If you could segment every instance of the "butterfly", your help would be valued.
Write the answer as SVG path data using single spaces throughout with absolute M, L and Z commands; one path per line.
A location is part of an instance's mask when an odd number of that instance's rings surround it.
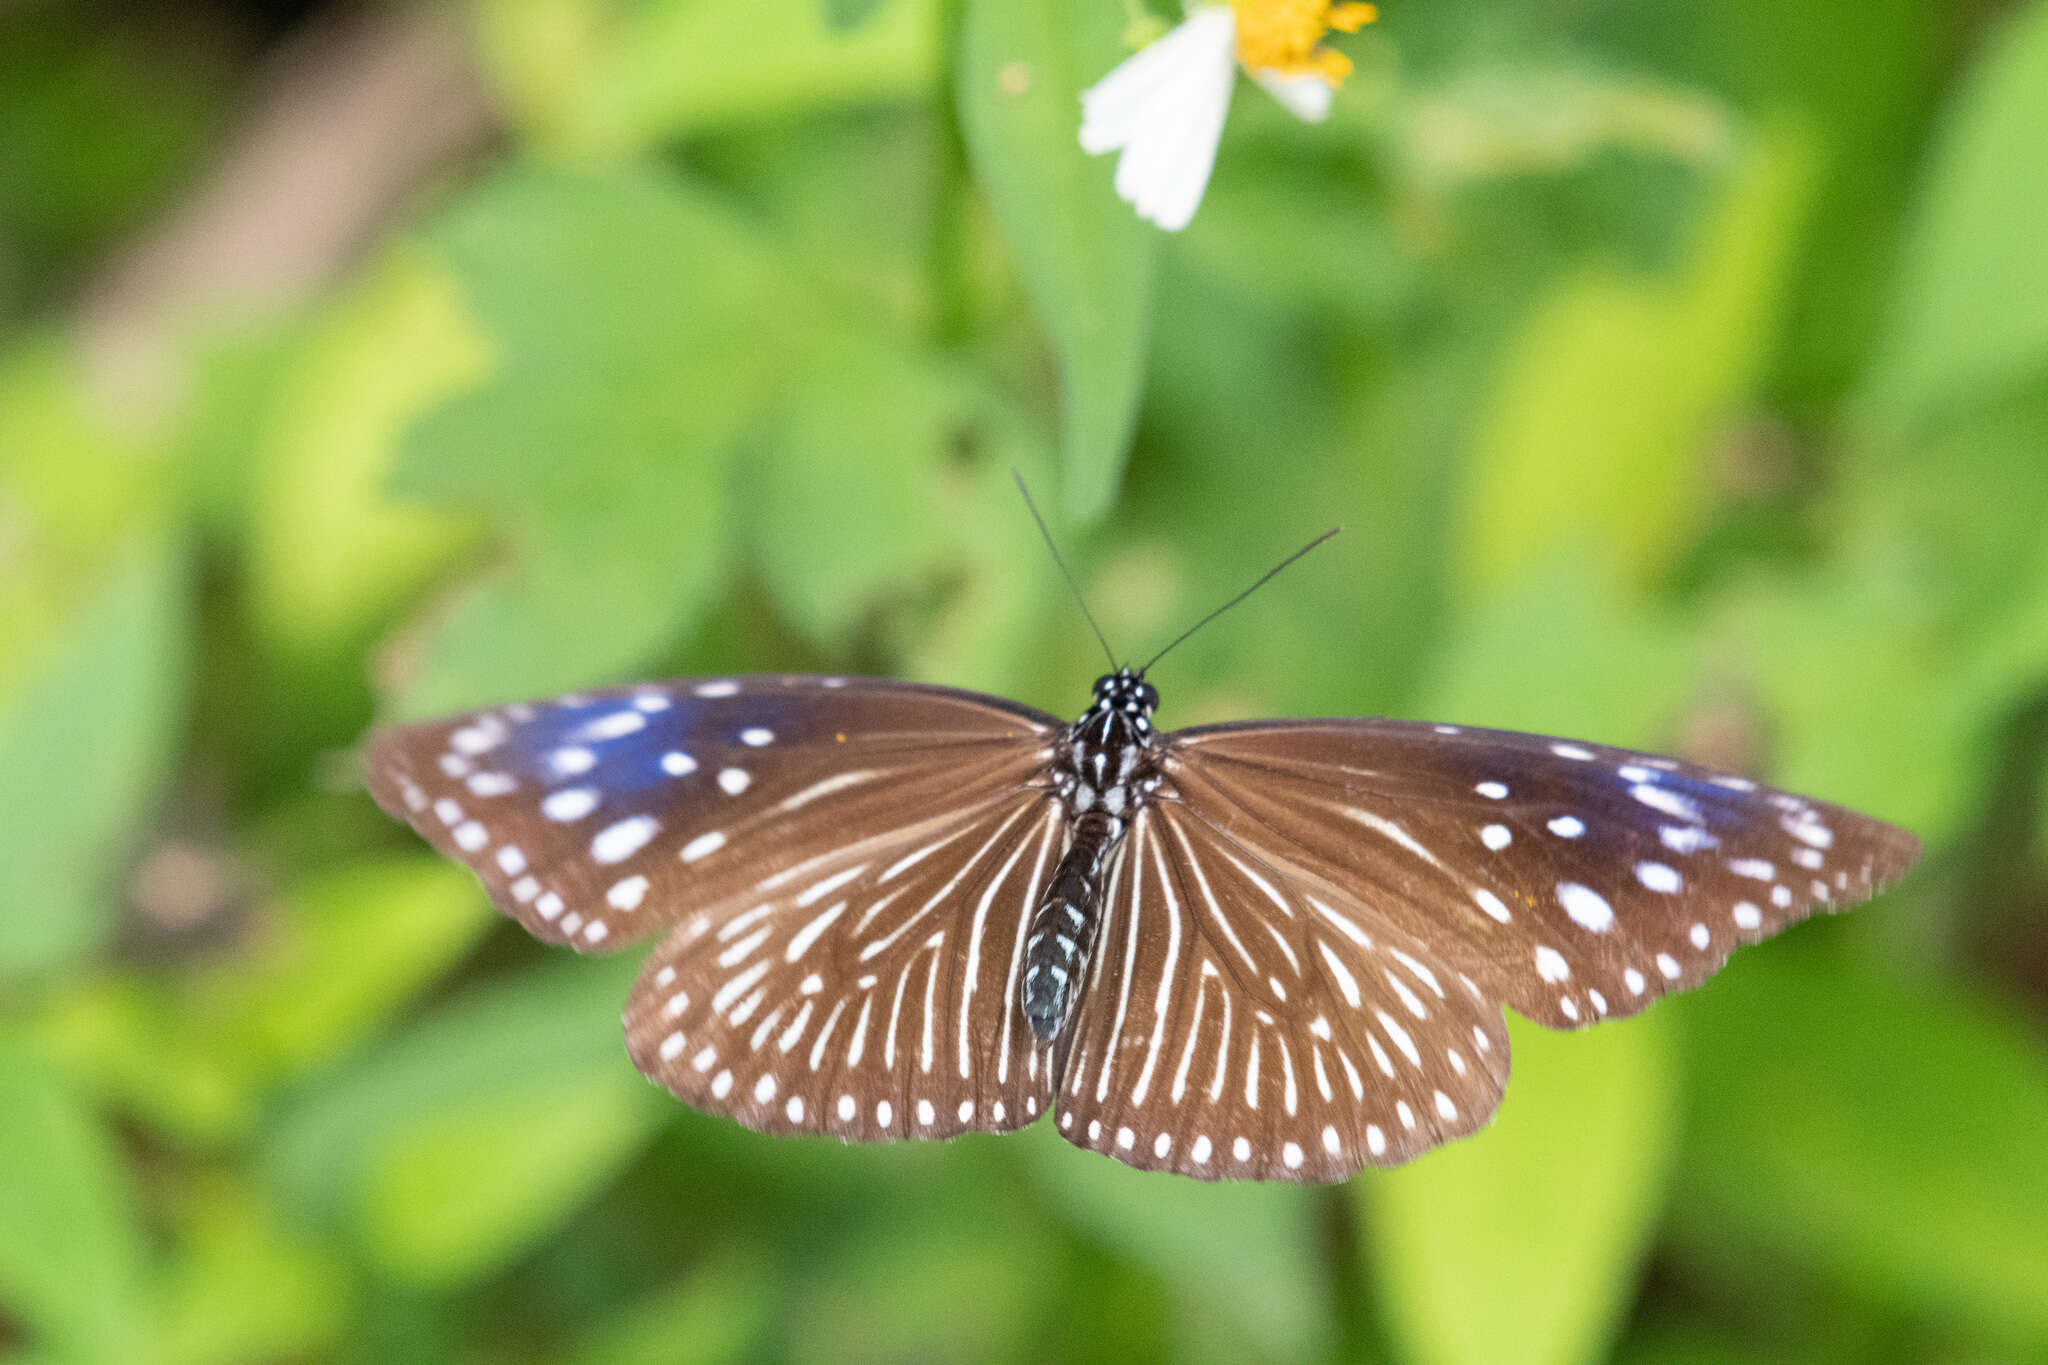
M 590 952 L 653 939 L 623 1019 L 632 1061 L 687 1104 L 762 1131 L 869 1141 L 1013 1130 L 1050 1114 L 1063 1137 L 1134 1166 L 1202 1178 L 1326 1182 L 1410 1159 L 1489 1122 L 1510 1072 L 1503 1006 L 1557 1030 L 1628 1016 L 1713 974 L 1737 946 L 1875 895 L 1918 859 L 1914 835 L 1861 814 L 1676 760 L 1589 743 L 1451 725 L 1380 719 L 1269 720 L 1158 732 L 1149 666 L 1104 674 L 1076 722 L 981 693 L 875 678 L 767 675 L 675 680 L 480 710 L 372 735 L 366 773 L 376 801 L 479 876 L 497 907 L 540 939 Z

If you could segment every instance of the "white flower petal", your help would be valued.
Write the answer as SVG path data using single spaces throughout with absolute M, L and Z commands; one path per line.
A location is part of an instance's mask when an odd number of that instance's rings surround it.
M 1159 40 L 1120 65 L 1083 96 L 1082 148 L 1092 154 L 1123 149 L 1115 179 L 1117 192 L 1144 218 L 1171 232 L 1185 227 L 1200 201 L 1211 172 L 1234 85 L 1236 32 L 1235 13 L 1227 4 L 1203 8 Z
M 1321 76 L 1308 73 L 1290 74 L 1264 69 L 1256 69 L 1251 72 L 1254 79 L 1286 109 L 1304 122 L 1319 123 L 1326 119 L 1332 106 L 1334 88 Z
M 1225 70 L 1219 79 L 1190 103 L 1181 130 L 1171 176 L 1166 178 L 1160 192 L 1151 200 L 1149 218 L 1165 231 L 1179 231 L 1187 225 L 1200 203 L 1212 173 L 1235 82 L 1235 67 Z M 1147 205 L 1136 204 L 1141 216 L 1147 216 Z
M 1200 33 L 1185 22 L 1121 62 L 1098 83 L 1081 94 L 1083 116 L 1079 137 L 1083 150 L 1093 156 L 1125 147 L 1149 103 L 1177 72 L 1190 46 L 1198 44 Z M 1234 11 L 1222 7 L 1232 30 L 1234 43 Z

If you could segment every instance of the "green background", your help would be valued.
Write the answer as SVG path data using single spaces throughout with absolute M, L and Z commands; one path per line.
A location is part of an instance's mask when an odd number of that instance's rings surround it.
M 1075 145 L 1076 92 L 1123 56 L 1120 0 L 491 0 L 426 11 L 273 4 L 155 7 L 33 1 L 0 7 L 0 1359 L 11 1361 L 1370 1360 L 1438 1365 L 2048 1360 L 2048 5 L 1905 0 L 1390 0 L 1327 124 L 1303 127 L 1242 83 L 1206 203 L 1182 236 L 1143 229 Z M 1112 641 L 1140 657 L 1329 523 L 1347 531 L 1161 669 L 1167 726 L 1250 715 L 1389 714 L 1563 733 L 1734 765 L 1915 828 L 1929 844 L 1923 869 L 1881 902 L 1745 952 L 1702 991 L 1574 1038 L 1517 1026 L 1515 1082 L 1492 1129 L 1409 1167 L 1328 1190 L 1205 1185 L 1131 1172 L 1038 1132 L 928 1147 L 767 1140 L 670 1103 L 627 1065 L 616 1021 L 633 960 L 541 951 L 362 794 L 353 747 L 373 719 L 661 674 L 814 669 L 940 680 L 1077 713 L 1101 660 L 1008 482 L 1014 466 L 1037 486 Z M 130 311 L 138 251 L 183 229 L 280 96 L 346 67 L 334 34 L 422 24 L 489 95 L 494 121 L 264 306 L 230 306 Z M 312 162 L 291 202 L 232 201 L 317 239 L 358 168 Z M 230 284 L 263 275 L 274 242 L 229 241 Z

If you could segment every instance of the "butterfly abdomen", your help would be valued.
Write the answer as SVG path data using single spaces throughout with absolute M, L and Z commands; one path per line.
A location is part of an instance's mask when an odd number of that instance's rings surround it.
M 1073 840 L 1035 912 L 1026 945 L 1021 1006 L 1034 1034 L 1043 1042 L 1055 1040 L 1064 1025 L 1079 977 L 1084 973 L 1096 933 L 1103 864 L 1122 837 L 1126 822 L 1099 809 L 1082 814 L 1075 823 Z

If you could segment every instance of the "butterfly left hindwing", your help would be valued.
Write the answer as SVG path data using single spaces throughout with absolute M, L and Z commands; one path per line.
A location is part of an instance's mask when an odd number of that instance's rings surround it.
M 1053 1061 L 1013 1006 L 1025 928 L 1064 845 L 1064 819 L 1054 798 L 1026 790 L 964 811 L 941 811 L 919 826 L 768 873 L 755 893 L 755 903 L 722 915 L 691 914 L 652 953 L 629 998 L 625 1019 L 630 1053 L 639 1068 L 688 1103 L 763 1131 L 824 1133 L 851 1140 L 952 1136 L 968 1130 L 1002 1131 L 1026 1125 L 1042 1113 L 1052 1089 Z

